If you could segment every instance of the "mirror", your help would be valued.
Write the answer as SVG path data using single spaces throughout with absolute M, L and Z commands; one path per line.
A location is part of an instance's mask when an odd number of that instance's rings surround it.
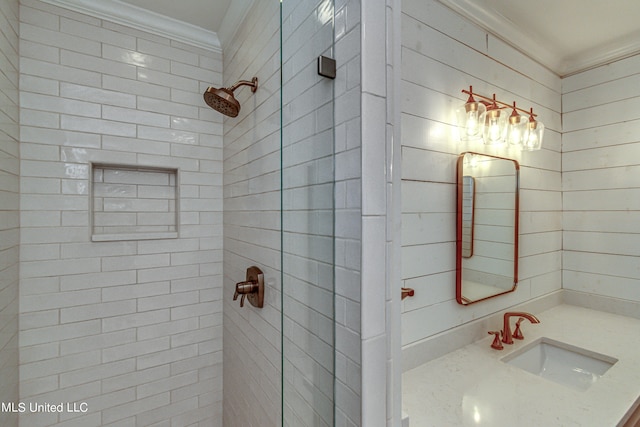
M 457 197 L 456 233 L 456 299 L 459 304 L 467 305 L 515 290 L 517 283 L 518 259 L 519 178 L 519 165 L 517 161 L 500 157 L 470 152 L 465 152 L 458 156 L 456 185 Z

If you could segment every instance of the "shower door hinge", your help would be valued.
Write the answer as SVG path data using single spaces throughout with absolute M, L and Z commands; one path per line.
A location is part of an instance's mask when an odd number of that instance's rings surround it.
M 335 59 L 324 56 L 318 56 L 318 74 L 325 77 L 332 79 L 336 79 L 336 63 Z

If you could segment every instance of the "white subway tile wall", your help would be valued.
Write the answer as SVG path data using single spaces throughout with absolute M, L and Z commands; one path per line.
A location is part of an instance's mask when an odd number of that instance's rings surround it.
M 362 383 L 361 387 L 362 413 L 361 425 L 381 427 L 393 424 L 393 382 L 390 368 L 394 360 L 392 352 L 385 351 L 388 344 L 391 350 L 391 307 L 400 295 L 391 291 L 400 281 L 392 275 L 394 235 L 392 231 L 393 157 L 394 108 L 387 108 L 392 105 L 393 93 L 391 73 L 386 69 L 393 66 L 392 48 L 393 30 L 391 18 L 393 3 L 385 0 L 363 1 L 361 7 L 362 69 L 361 125 L 362 129 L 362 238 L 361 323 Z
M 333 1 L 306 1 L 291 1 L 283 3 L 282 53 L 283 57 L 283 171 L 283 238 L 282 242 L 283 262 L 283 370 L 284 427 L 332 426 L 334 414 L 333 396 L 334 386 L 334 300 L 333 293 L 334 275 L 333 262 L 335 249 L 333 240 L 334 208 L 333 180 L 334 174 L 333 90 L 335 81 L 318 75 L 316 71 L 316 58 L 321 55 L 333 56 Z M 306 17 L 303 25 L 291 25 L 299 15 Z
M 640 77 L 635 71 L 640 63 L 640 56 L 636 55 L 616 62 L 571 76 L 563 80 L 563 122 L 564 126 L 562 163 L 563 167 L 563 248 L 563 286 L 568 289 L 604 296 L 640 302 L 640 280 L 637 261 L 640 254 L 640 225 L 638 221 L 640 182 L 638 154 L 640 150 L 640 141 L 637 136 L 640 129 L 640 115 L 636 106 L 640 100 L 637 83 Z
M 335 0 L 335 46 L 334 53 L 337 64 L 337 76 L 334 82 L 335 170 L 335 344 L 335 363 L 336 385 L 335 389 L 336 425 L 353 427 L 362 425 L 362 354 L 361 319 L 362 284 L 363 194 L 362 166 L 363 158 L 362 139 L 364 123 L 361 118 L 362 92 L 362 34 L 362 0 Z M 375 191 L 385 191 L 382 187 Z
M 222 119 L 203 103 L 202 93 L 210 83 L 221 81 L 222 54 L 181 44 L 158 36 L 32 0 L 20 1 L 21 85 L 21 240 L 22 250 L 20 300 L 21 380 L 20 399 L 25 402 L 87 402 L 87 413 L 25 413 L 20 415 L 23 425 L 144 426 L 164 424 L 222 426 Z M 91 223 L 102 233 L 128 233 L 142 225 L 180 233 L 176 239 L 91 242 Z M 137 165 L 158 167 L 161 171 L 129 173 L 124 179 L 105 180 L 91 191 L 92 163 L 104 165 Z M 93 176 L 122 175 L 120 169 L 94 167 Z M 99 198 L 104 211 L 96 210 L 91 222 L 89 206 Z M 179 224 L 174 211 L 181 210 Z
M 561 79 L 436 1 L 408 0 L 403 2 L 402 29 L 402 271 L 403 286 L 415 288 L 416 295 L 403 301 L 402 346 L 417 345 L 426 338 L 476 319 L 560 288 L 562 260 L 561 123 Z M 462 151 L 478 151 L 519 160 L 521 166 L 519 283 L 516 292 L 481 303 L 464 307 L 455 302 L 455 159 Z M 451 112 L 465 100 L 461 90 L 473 84 L 474 91 L 486 95 L 496 93 L 499 99 L 515 100 L 519 105 L 532 106 L 547 128 L 542 152 L 519 152 L 505 148 L 491 149 L 458 141 Z
M 255 2 L 234 35 L 224 47 L 224 79 L 212 84 L 229 87 L 239 80 L 248 80 L 257 75 L 260 87 L 254 94 L 246 87 L 239 88 L 234 94 L 242 106 L 237 118 L 225 118 L 223 162 L 224 174 L 224 386 L 224 427 L 275 427 L 281 425 L 281 396 L 280 225 L 280 3 L 272 1 L 260 0 Z M 239 306 L 240 300 L 233 301 L 235 283 L 245 280 L 246 269 L 254 265 L 260 267 L 265 276 L 265 296 L 264 307 L 259 309 L 246 302 L 243 308 Z M 220 113 L 211 110 L 212 114 L 222 117 Z
M 20 234 L 19 229 L 19 200 L 20 184 L 19 141 L 20 137 L 19 122 L 19 54 L 18 50 L 19 38 L 19 2 L 15 0 L 0 0 L 0 55 L 1 59 L 0 84 L 0 124 L 0 304 L 0 376 L 2 383 L 0 390 L 0 401 L 3 406 L 0 416 L 0 425 L 10 427 L 18 427 L 18 414 L 6 409 L 12 404 L 17 405 L 19 401 L 18 335 L 19 253 Z
M 387 357 L 385 370 L 386 374 L 386 415 L 387 427 L 397 427 L 403 416 L 401 382 L 403 360 L 401 344 L 401 294 L 398 288 L 401 283 L 401 235 L 402 217 L 401 194 L 401 111 L 400 107 L 401 69 L 401 0 L 387 0 L 386 15 L 386 69 L 387 100 L 386 163 L 387 184 L 386 232 L 387 238 L 386 263 L 386 343 Z

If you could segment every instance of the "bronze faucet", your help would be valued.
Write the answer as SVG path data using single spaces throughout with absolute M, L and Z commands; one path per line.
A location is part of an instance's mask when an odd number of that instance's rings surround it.
M 506 312 L 504 315 L 504 320 L 503 331 L 502 342 L 506 344 L 513 344 L 513 336 L 511 330 L 509 321 L 511 317 L 520 317 L 528 319 L 532 323 L 540 323 L 539 319 L 533 315 L 529 313 L 523 312 Z M 520 340 L 522 335 L 520 331 L 518 337 Z

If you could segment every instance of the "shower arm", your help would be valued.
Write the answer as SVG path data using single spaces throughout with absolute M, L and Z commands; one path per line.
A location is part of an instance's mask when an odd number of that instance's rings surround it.
M 231 92 L 234 92 L 238 87 L 246 85 L 247 86 L 251 86 L 251 91 L 255 93 L 258 87 L 258 79 L 259 78 L 255 77 L 250 81 L 245 80 L 241 80 L 236 83 L 227 89 Z

